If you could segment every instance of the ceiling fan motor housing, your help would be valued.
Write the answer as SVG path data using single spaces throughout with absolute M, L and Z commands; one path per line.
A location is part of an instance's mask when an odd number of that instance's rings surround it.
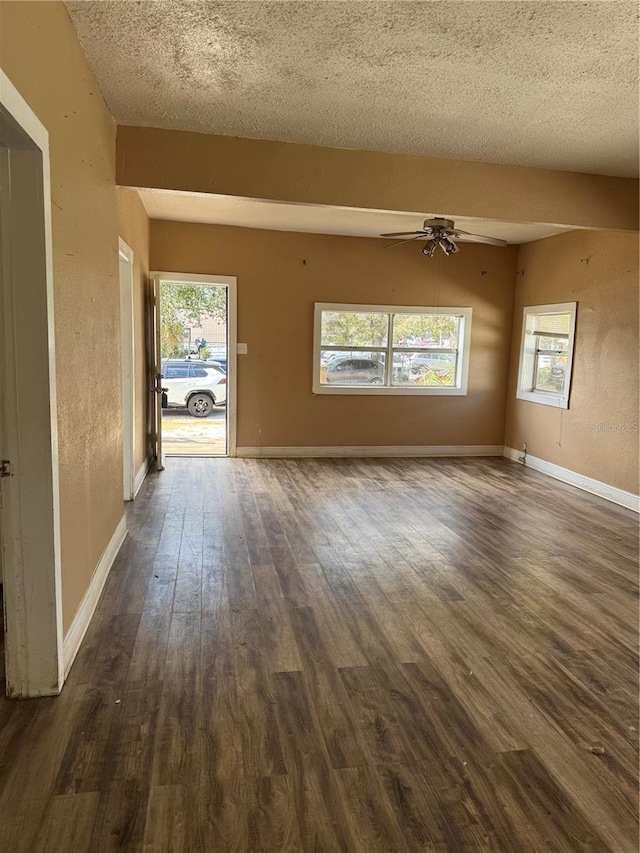
M 452 229 L 454 226 L 454 221 L 452 220 L 441 217 L 436 217 L 429 220 L 425 220 L 423 224 L 423 229 L 426 230 L 434 228 L 448 229 Z

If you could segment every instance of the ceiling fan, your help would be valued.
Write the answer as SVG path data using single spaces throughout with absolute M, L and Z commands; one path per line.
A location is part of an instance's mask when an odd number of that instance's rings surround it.
M 380 234 L 384 237 L 402 237 L 407 239 L 400 240 L 386 247 L 390 248 L 408 242 L 416 240 L 427 240 L 426 245 L 420 250 L 426 257 L 432 257 L 437 246 L 441 247 L 447 257 L 459 251 L 458 242 L 468 242 L 483 243 L 498 246 L 508 245 L 506 240 L 474 234 L 455 228 L 453 220 L 438 217 L 424 221 L 422 230 L 411 232 L 401 232 Z

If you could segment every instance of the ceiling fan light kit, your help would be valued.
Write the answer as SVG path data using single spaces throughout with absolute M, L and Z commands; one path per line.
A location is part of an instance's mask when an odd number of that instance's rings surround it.
M 447 256 L 457 253 L 460 249 L 457 242 L 474 242 L 497 246 L 507 246 L 507 241 L 496 238 L 473 234 L 455 228 L 454 221 L 440 216 L 433 219 L 424 221 L 422 230 L 412 232 L 398 232 L 381 234 L 382 237 L 400 237 L 404 238 L 386 247 L 391 248 L 400 244 L 416 240 L 427 240 L 425 245 L 420 252 L 427 257 L 432 257 L 438 245 Z
M 437 246 L 439 246 L 447 256 L 458 252 L 459 248 L 453 239 L 449 237 L 441 237 L 429 240 L 425 246 L 421 250 L 422 254 L 428 257 L 432 257 Z

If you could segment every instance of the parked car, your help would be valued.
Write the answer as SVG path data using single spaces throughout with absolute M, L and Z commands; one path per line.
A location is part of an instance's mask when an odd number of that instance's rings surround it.
M 227 355 L 225 351 L 221 353 L 213 353 L 207 358 L 207 362 L 212 364 L 216 367 L 220 369 L 225 373 L 227 372 Z
M 410 368 L 411 372 L 419 372 L 423 367 L 427 366 L 436 369 L 440 368 L 444 370 L 449 370 L 452 365 L 452 355 L 445 353 L 423 352 L 416 353 L 411 357 Z
M 368 358 L 348 358 L 335 361 L 326 368 L 326 383 L 339 385 L 366 384 L 383 384 L 385 373 L 384 364 L 374 359 Z
M 407 374 L 407 379 L 415 383 L 440 384 L 451 380 L 455 371 L 456 363 L 455 355 L 446 353 L 424 351 L 412 355 L 409 362 Z
M 224 406 L 226 402 L 226 376 L 224 372 L 208 362 L 191 359 L 164 359 L 162 363 L 163 388 L 165 392 L 162 403 L 169 407 L 186 407 L 192 416 L 201 418 L 208 417 L 215 406 Z
M 328 368 L 329 367 L 336 364 L 338 361 L 350 358 L 370 358 L 371 356 L 370 352 L 356 351 L 332 351 L 328 353 L 323 353 L 321 361 L 322 365 Z

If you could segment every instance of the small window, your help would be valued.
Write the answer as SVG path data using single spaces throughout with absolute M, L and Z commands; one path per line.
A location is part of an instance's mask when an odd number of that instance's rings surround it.
M 315 305 L 314 364 L 313 392 L 321 394 L 442 395 L 466 395 L 467 385 L 472 308 L 439 308 L 348 305 L 323 303 Z
M 568 408 L 570 390 L 572 361 L 577 303 L 574 302 L 539 306 L 524 307 L 522 340 L 521 345 L 517 398 L 560 408 Z

